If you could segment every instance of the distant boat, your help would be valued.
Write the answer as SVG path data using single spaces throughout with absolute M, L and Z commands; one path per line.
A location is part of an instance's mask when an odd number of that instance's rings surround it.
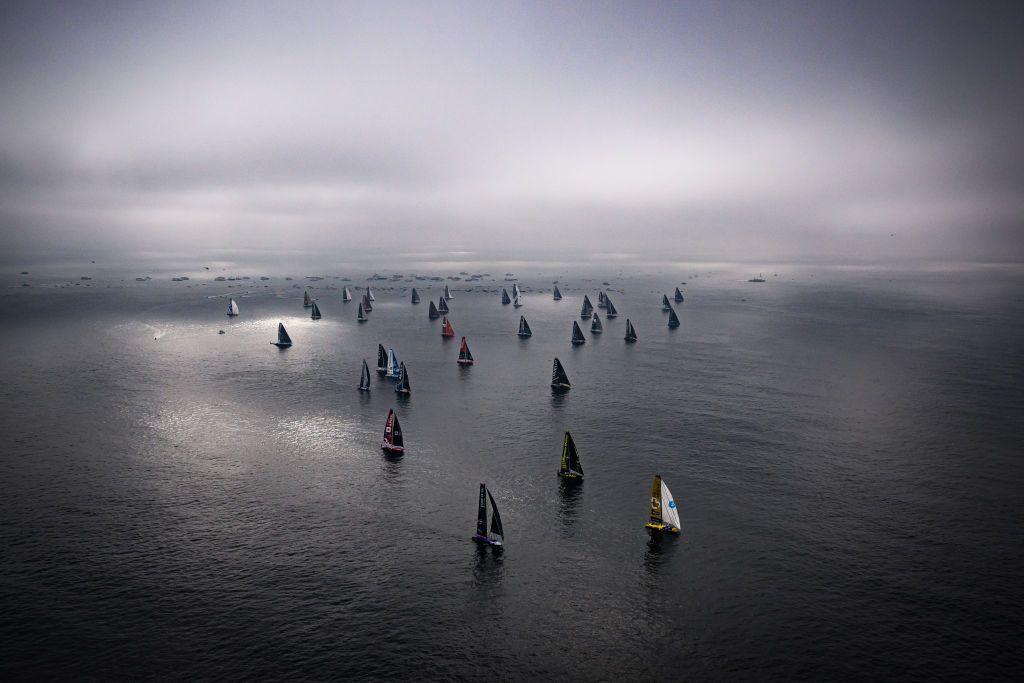
M 494 546 L 502 546 L 504 534 L 499 512 L 493 497 L 482 482 L 480 488 L 478 507 L 478 515 L 476 533 L 472 538 L 479 543 Z M 491 510 L 491 521 L 488 529 L 488 502 Z
M 518 336 L 522 338 L 527 338 L 532 336 L 532 332 L 524 316 L 521 316 L 519 326 L 518 332 Z
M 415 287 L 414 289 L 413 287 L 411 297 L 411 303 L 416 304 L 420 303 L 420 296 Z
M 592 314 L 594 309 L 588 296 L 585 295 L 580 315 L 581 319 L 589 319 Z
M 348 287 L 346 285 L 343 290 L 342 298 L 343 302 L 350 302 L 352 299 L 352 295 Z
M 552 388 L 569 390 L 571 385 L 563 366 L 558 358 L 555 358 L 553 362 L 552 379 L 551 384 Z
M 573 345 L 579 345 L 584 344 L 586 340 L 579 325 L 577 321 L 573 321 L 573 325 L 572 338 L 571 340 Z
M 606 297 L 603 291 L 599 291 L 597 308 L 601 309 L 605 308 L 606 304 Z
M 446 283 L 444 291 L 444 295 L 443 295 L 446 300 L 454 298 L 450 291 L 449 287 Z
M 674 302 L 680 303 L 684 301 L 684 297 L 682 293 L 678 287 L 676 287 L 674 293 Z
M 523 306 L 522 298 L 521 294 L 518 289 L 519 288 L 514 288 L 513 299 L 513 304 L 514 308 L 518 308 Z
M 230 317 L 235 317 L 239 315 L 239 309 L 237 304 L 233 298 L 231 298 L 228 303 L 227 316 Z
M 454 337 L 455 335 L 453 327 L 447 317 L 444 317 L 442 324 L 442 328 L 441 337 Z
M 562 295 L 558 287 L 554 285 L 553 292 L 553 300 L 558 301 L 562 299 Z
M 460 365 L 470 365 L 474 364 L 474 360 L 469 348 L 466 338 L 462 337 L 459 354 L 457 362 Z
M 312 306 L 313 301 L 309 294 L 309 290 L 304 290 L 304 294 L 303 303 L 304 308 L 308 308 Z
M 270 342 L 280 348 L 287 348 L 292 346 L 292 341 L 282 323 L 279 323 L 278 330 L 278 338 L 276 342 Z
M 679 533 L 681 526 L 677 506 L 667 486 L 659 475 L 655 474 L 650 501 L 650 519 L 644 526 L 653 531 L 665 531 L 673 533 Z
M 399 378 L 401 370 L 401 365 L 393 348 L 389 349 L 386 377 L 393 378 Z
M 506 289 L 504 287 L 502 290 L 502 296 L 501 303 L 504 305 L 510 304 L 511 300 Z
M 316 320 L 322 319 L 321 313 L 319 307 L 315 301 L 312 306 L 311 315 L 311 319 Z
M 748 282 L 753 283 L 763 283 L 767 281 L 764 279 L 762 274 L 759 274 L 758 277 L 752 278 L 748 280 Z
M 596 311 L 593 315 L 591 330 L 591 334 L 601 334 L 603 331 L 603 327 L 600 319 Z
M 385 452 L 394 453 L 404 453 L 404 441 L 401 428 L 396 414 L 393 409 L 389 409 L 382 442 L 381 447 Z
M 372 305 L 369 298 L 364 294 L 362 298 L 361 305 L 365 313 L 372 312 Z
M 663 295 L 662 308 L 663 311 L 668 311 L 672 310 L 672 308 L 667 295 Z
M 360 303 L 358 307 L 357 322 L 366 322 L 367 320 L 362 303 Z
M 388 355 L 382 344 L 378 344 L 377 365 L 376 370 L 378 374 L 383 375 L 388 372 Z
M 559 476 L 567 479 L 580 480 L 583 478 L 583 469 L 572 437 L 569 431 L 566 431 L 564 436 L 562 454 L 560 468 L 558 474 Z
M 676 328 L 680 326 L 680 322 L 678 317 L 674 309 L 669 308 L 669 316 L 667 326 L 672 329 Z
M 438 310 L 433 301 L 430 301 L 428 315 L 430 319 L 436 319 L 441 316 Z
M 358 389 L 361 391 L 370 391 L 370 374 L 368 366 L 364 358 L 362 364 L 360 383 Z
M 624 338 L 627 343 L 632 343 L 637 341 L 637 336 L 634 328 L 631 323 L 629 319 L 627 319 L 626 333 Z
M 375 301 L 375 298 L 369 286 L 366 289 L 366 296 L 369 301 Z
M 437 309 L 440 313 L 445 314 L 451 311 L 448 306 L 447 302 L 444 297 L 440 297 L 438 302 Z
M 409 382 L 408 373 L 405 365 L 403 361 L 400 365 L 399 375 L 398 380 L 395 386 L 395 391 L 400 394 L 407 395 L 411 394 L 411 388 Z
M 613 319 L 617 317 L 617 311 L 614 306 L 609 296 L 605 296 L 605 300 L 606 316 L 607 319 Z

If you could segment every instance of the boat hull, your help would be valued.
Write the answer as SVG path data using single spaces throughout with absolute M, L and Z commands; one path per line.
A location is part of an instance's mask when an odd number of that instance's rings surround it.
M 645 524 L 645 528 L 653 532 L 657 532 L 672 533 L 676 534 L 680 533 L 680 529 L 676 527 L 662 523 L 649 522 Z
M 521 338 L 529 338 L 533 335 L 531 334 L 520 333 L 517 335 Z
M 585 341 L 579 340 L 572 340 L 572 345 L 576 346 L 581 345 L 585 343 Z
M 458 359 L 457 362 L 460 365 L 466 366 L 473 365 L 475 361 L 463 359 Z
M 396 446 L 384 442 L 381 445 L 382 450 L 386 453 L 399 454 L 404 454 L 404 447 Z
M 557 384 L 553 383 L 551 386 L 552 390 L 559 391 L 567 391 L 571 389 L 571 385 L 565 384 Z
M 407 389 L 404 389 L 396 388 L 395 391 L 397 394 L 409 396 L 411 392 Z
M 289 343 L 273 342 L 271 342 L 271 344 L 276 346 L 282 349 L 289 348 L 293 345 Z
M 474 535 L 473 540 L 480 544 L 492 546 L 503 546 L 502 542 L 497 540 L 491 539 L 487 537 L 478 535 Z
M 573 481 L 582 481 L 583 476 L 573 472 L 558 472 L 558 476 L 563 479 Z

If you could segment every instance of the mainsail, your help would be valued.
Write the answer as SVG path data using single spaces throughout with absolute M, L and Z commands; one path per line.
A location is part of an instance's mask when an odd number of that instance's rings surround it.
M 344 302 L 348 302 L 352 300 L 352 295 L 347 285 L 343 289 L 342 299 Z
M 315 301 L 312 306 L 311 315 L 312 320 L 319 320 L 321 317 L 321 313 L 319 307 Z
M 670 306 L 669 311 L 669 316 L 667 324 L 669 328 L 676 328 L 680 326 L 680 322 L 677 315 L 675 311 Z
M 614 306 L 609 296 L 605 296 L 606 319 L 612 319 L 617 317 L 617 311 Z
M 553 289 L 553 300 L 557 301 L 562 299 L 562 296 L 556 284 Z
M 599 334 L 603 332 L 603 329 L 601 321 L 596 311 L 593 315 L 591 330 L 592 334 Z
M 555 358 L 553 362 L 552 379 L 551 384 L 553 388 L 567 389 L 571 388 L 570 382 L 564 369 L 558 358 Z
M 396 383 L 395 390 L 398 393 L 407 395 L 411 393 L 411 388 L 409 382 L 407 369 L 403 361 L 400 366 L 398 382 Z
M 382 344 L 378 344 L 377 365 L 377 370 L 378 374 L 383 374 L 387 373 L 388 355 Z
M 571 340 L 573 345 L 579 345 L 584 344 L 586 340 L 579 325 L 577 321 L 573 321 L 572 340 Z
M 368 366 L 365 359 L 363 359 L 361 373 L 359 388 L 360 391 L 370 391 L 370 375 Z
M 312 306 L 313 301 L 309 294 L 309 290 L 304 290 L 303 305 L 306 309 Z
M 446 313 L 450 312 L 449 306 L 448 306 L 447 302 L 444 297 L 440 297 L 438 302 L 437 309 L 440 313 Z
M 589 319 L 593 311 L 593 307 L 587 295 L 585 294 L 580 316 L 583 319 Z
M 583 469 L 572 437 L 569 431 L 566 431 L 564 436 L 561 463 L 559 472 L 559 476 L 572 479 L 583 477 Z
M 283 324 L 279 322 L 278 331 L 278 337 L 277 342 L 271 342 L 280 348 L 286 348 L 291 346 L 292 342 Z
M 504 305 L 510 304 L 511 300 L 506 289 L 504 287 L 502 290 L 502 296 L 501 303 Z
M 632 343 L 637 341 L 637 336 L 634 328 L 631 323 L 629 319 L 627 319 L 626 333 L 624 338 L 626 342 Z
M 457 362 L 461 365 L 469 365 L 473 364 L 474 360 L 465 337 L 462 337 L 460 348 L 459 357 Z
M 438 310 L 433 301 L 430 301 L 428 315 L 429 319 L 434 319 L 439 318 L 440 314 Z
M 382 449 L 389 452 L 395 452 L 399 453 L 404 452 L 404 442 L 400 425 L 393 409 L 390 409 L 387 417 L 382 444 Z
M 420 296 L 415 287 L 414 289 L 413 287 L 411 297 L 411 303 L 416 304 L 420 303 Z
M 674 298 L 675 302 L 680 303 L 684 301 L 684 297 L 682 293 L 678 287 L 676 287 L 674 293 Z
M 518 332 L 518 336 L 523 338 L 532 337 L 532 332 L 524 316 L 521 316 L 519 326 Z
M 454 337 L 455 335 L 453 327 L 448 319 L 445 317 L 442 324 L 442 331 L 441 333 L 442 337 Z

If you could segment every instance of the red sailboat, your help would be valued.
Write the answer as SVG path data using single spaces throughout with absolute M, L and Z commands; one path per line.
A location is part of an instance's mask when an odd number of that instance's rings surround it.
M 381 447 L 385 452 L 392 453 L 404 453 L 404 442 L 400 425 L 393 409 L 390 409 L 387 418 Z
M 458 364 L 463 365 L 472 365 L 474 361 L 465 337 L 462 337 L 458 361 Z
M 454 337 L 455 335 L 453 327 L 445 315 L 443 319 L 441 337 Z

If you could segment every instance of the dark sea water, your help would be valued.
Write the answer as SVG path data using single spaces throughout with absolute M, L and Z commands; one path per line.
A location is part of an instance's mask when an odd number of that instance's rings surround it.
M 423 304 L 411 306 L 406 283 L 380 284 L 369 323 L 356 325 L 356 303 L 342 303 L 337 279 L 313 283 L 324 319 L 309 321 L 294 279 L 213 284 L 207 272 L 184 284 L 99 273 L 92 281 L 5 272 L 1 294 L 0 672 L 6 677 L 174 678 L 653 679 L 1006 678 L 1021 672 L 1020 635 L 1024 627 L 1024 448 L 1024 279 L 1015 271 L 935 271 L 908 273 L 865 271 L 783 273 L 763 284 L 748 284 L 746 271 L 620 278 L 598 273 L 563 279 L 561 303 L 550 297 L 551 276 L 523 277 L 525 307 L 501 306 L 498 293 L 455 289 L 450 316 L 458 337 L 446 341 L 426 309 L 441 287 L 422 288 Z M 684 531 L 678 538 L 653 540 L 644 529 L 651 478 L 661 472 L 679 502 Z M 355 390 L 363 357 L 373 366 L 378 342 L 394 347 L 409 369 L 413 394 L 402 400 L 374 372 L 369 396 Z M 578 349 L 568 343 L 584 291 L 594 300 L 606 277 L 620 316 Z M 481 550 L 472 542 L 479 482 L 487 482 L 499 504 L 507 533 L 504 553 Z M 578 491 L 561 490 L 556 473 L 564 430 L 573 432 L 587 476 Z M 393 406 L 403 424 L 408 452 L 400 459 L 384 459 L 379 448 L 386 413 Z M 679 330 L 669 331 L 659 300 L 686 279 Z M 554 356 L 563 360 L 574 389 L 554 396 L 548 385 Z M 465 370 L 455 363 L 459 336 L 467 335 L 477 364 Z M 283 352 L 271 345 L 278 321 L 284 321 L 296 345 Z M 241 317 L 226 318 L 226 292 L 238 296 Z M 533 326 L 532 340 L 515 336 L 520 312 Z M 641 339 L 631 347 L 622 341 L 627 316 Z

